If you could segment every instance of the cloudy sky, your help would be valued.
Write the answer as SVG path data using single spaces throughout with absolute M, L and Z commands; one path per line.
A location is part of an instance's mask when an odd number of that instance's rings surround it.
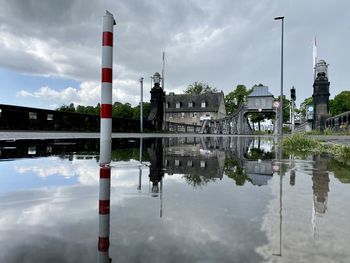
M 201 0 L 168 0 L 164 1 L 144 0 L 115 1 L 111 0 L 25 0 L 0 0 L 0 86 L 1 90 L 0 103 L 49 108 L 54 108 L 64 103 L 73 103 L 87 105 L 95 105 L 100 99 L 101 33 L 101 21 L 106 9 L 113 13 L 117 22 L 114 33 L 114 94 L 113 101 L 128 102 L 135 106 L 139 100 L 139 77 L 145 77 L 145 100 L 149 100 L 150 76 L 157 71 L 161 71 L 162 59 L 162 51 L 166 53 L 166 74 L 165 91 L 180 92 L 189 84 L 195 81 L 204 81 L 227 94 L 238 84 L 245 84 L 248 88 L 257 83 L 267 84 L 276 96 L 280 88 L 280 58 L 281 22 L 272 20 L 276 16 L 285 16 L 285 90 L 289 97 L 289 89 L 293 85 L 297 88 L 297 104 L 312 94 L 313 73 L 312 68 L 312 44 L 314 36 L 317 35 L 318 56 L 325 59 L 330 66 L 331 97 L 343 90 L 349 90 L 349 68 L 345 61 L 350 61 L 348 49 L 350 45 L 350 20 L 348 14 L 350 2 L 345 0 L 324 1 L 302 0 Z

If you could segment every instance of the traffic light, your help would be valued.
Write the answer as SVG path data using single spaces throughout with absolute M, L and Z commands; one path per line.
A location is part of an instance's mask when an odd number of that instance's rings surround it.
M 291 93 L 291 100 L 294 101 L 296 100 L 296 91 L 294 87 L 295 86 L 293 86 L 290 91 Z

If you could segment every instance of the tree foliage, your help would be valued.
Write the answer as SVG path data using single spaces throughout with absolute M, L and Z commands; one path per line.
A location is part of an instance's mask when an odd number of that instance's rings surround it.
M 217 89 L 210 86 L 206 83 L 205 82 L 195 81 L 195 82 L 189 85 L 188 86 L 185 90 L 184 92 L 187 94 L 202 94 L 208 92 L 218 92 L 218 90 Z
M 112 106 L 112 117 L 119 118 L 136 119 L 140 119 L 140 104 L 135 107 L 132 107 L 129 103 L 125 103 L 115 102 Z M 80 113 L 82 114 L 99 115 L 100 113 L 100 106 L 99 102 L 96 106 L 89 106 L 77 105 L 76 108 L 72 102 L 71 104 L 67 105 L 63 105 L 56 109 L 57 111 L 70 112 Z M 150 112 L 150 103 L 148 102 L 144 102 L 143 105 L 143 115 L 145 119 L 149 114 Z
M 305 99 L 300 105 L 300 112 L 302 116 L 306 117 L 306 110 L 308 105 L 313 105 L 313 98 L 311 97 L 309 97 Z
M 332 116 L 334 116 L 350 110 L 350 91 L 342 91 L 342 92 L 335 96 L 334 99 L 330 100 L 330 112 Z
M 252 90 L 247 90 L 246 86 L 241 84 L 237 85 L 234 91 L 232 91 L 225 96 L 225 103 L 227 114 L 230 114 L 234 112 L 238 107 L 241 103 L 245 102 L 247 97 L 251 91 Z
M 291 101 L 289 99 L 288 100 L 284 94 L 283 97 L 283 123 L 289 122 L 290 118 L 290 109 Z M 280 101 L 280 96 L 279 97 L 278 95 L 277 100 Z

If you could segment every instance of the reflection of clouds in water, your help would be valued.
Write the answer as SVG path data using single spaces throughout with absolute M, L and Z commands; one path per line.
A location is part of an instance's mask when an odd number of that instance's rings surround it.
M 75 156 L 71 162 L 66 159 L 61 159 L 57 157 L 47 158 L 33 159 L 30 163 L 17 165 L 14 166 L 15 171 L 20 174 L 32 173 L 40 177 L 49 179 L 50 176 L 62 176 L 68 179 L 74 177 L 76 177 L 79 183 L 85 185 L 98 185 L 99 181 L 99 167 L 95 160 L 91 159 L 77 159 Z M 112 187 L 123 186 L 134 186 L 137 182 L 137 178 L 139 171 L 139 162 L 132 160 L 129 162 L 114 162 L 111 164 L 112 168 Z M 144 162 L 144 166 L 142 166 L 143 176 L 147 175 L 148 177 L 149 169 Z
M 315 185 L 313 183 L 312 176 L 316 176 L 302 170 L 306 167 L 311 168 L 303 161 L 296 161 L 296 183 L 293 187 L 289 183 L 289 171 L 287 171 L 283 177 L 282 208 L 282 258 L 271 255 L 279 253 L 280 232 L 279 229 L 280 219 L 279 215 L 280 203 L 280 176 L 274 176 L 270 184 L 274 197 L 267 206 L 261 229 L 267 234 L 268 242 L 264 245 L 256 248 L 257 253 L 264 257 L 266 262 L 348 262 L 350 255 L 347 245 L 350 241 L 350 235 L 349 228 L 344 229 L 348 224 L 349 215 L 344 200 L 350 199 L 350 192 L 345 190 L 346 186 L 338 183 L 331 177 L 330 191 L 331 199 L 329 203 L 329 211 L 315 219 L 316 228 L 314 236 L 312 223 L 313 206 L 314 198 L 313 193 Z
M 96 201 L 98 192 L 96 188 L 75 186 L 73 187 L 67 187 L 43 188 L 36 190 L 25 191 L 10 193 L 2 198 L 0 205 L 2 212 L 0 215 L 0 229 L 6 229 L 14 227 L 22 227 L 26 225 L 30 225 L 51 226 L 65 222 L 76 222 L 81 220 L 81 215 L 84 218 L 90 218 L 94 216 L 94 211 L 97 207 Z

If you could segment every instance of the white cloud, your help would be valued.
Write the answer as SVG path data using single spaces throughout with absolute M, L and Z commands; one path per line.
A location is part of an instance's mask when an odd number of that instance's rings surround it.
M 100 102 L 100 83 L 92 81 L 85 81 L 80 84 L 79 88 L 67 87 L 61 90 L 53 89 L 47 86 L 42 87 L 37 90 L 32 92 L 25 90 L 19 91 L 16 95 L 17 97 L 37 99 L 40 100 L 45 100 L 51 102 L 55 102 L 54 106 L 55 105 L 60 104 L 68 104 L 73 103 L 76 105 L 95 105 Z M 139 84 L 137 81 L 129 79 L 121 80 L 115 79 L 113 82 L 114 87 L 113 90 L 113 101 L 116 101 L 124 103 L 128 102 L 134 106 L 138 104 L 140 100 L 140 91 Z M 144 101 L 149 100 L 149 96 L 148 92 L 144 92 Z

